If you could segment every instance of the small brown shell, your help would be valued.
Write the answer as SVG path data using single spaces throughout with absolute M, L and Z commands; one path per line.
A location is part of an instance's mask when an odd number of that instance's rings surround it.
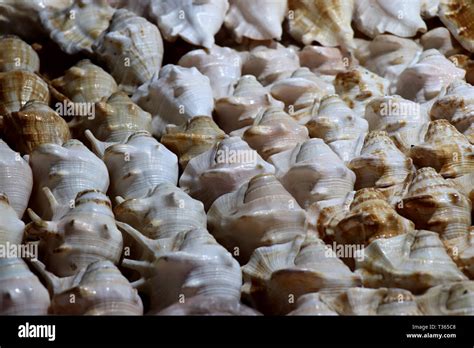
M 38 55 L 31 46 L 14 35 L 0 36 L 0 72 L 4 72 L 16 70 L 25 70 L 31 72 L 38 72 L 39 70 L 40 63 Z

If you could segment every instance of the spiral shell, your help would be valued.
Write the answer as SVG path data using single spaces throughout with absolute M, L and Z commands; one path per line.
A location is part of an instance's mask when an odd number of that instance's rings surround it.
M 20 220 L 16 213 L 10 205 L 8 198 L 4 193 L 0 193 L 0 216 L 1 220 L 0 225 L 0 246 L 8 246 L 8 244 L 15 245 L 20 245 L 23 240 L 23 236 L 25 225 L 22 220 Z
M 38 55 L 31 46 L 16 36 L 6 35 L 8 36 L 0 36 L 0 72 L 5 72 L 17 70 L 22 70 L 34 73 L 39 71 L 40 62 Z
M 439 13 L 439 17 L 443 23 L 449 29 L 451 33 L 461 44 L 464 48 L 471 52 L 474 52 L 474 29 L 473 25 L 474 15 L 474 10 L 470 1 L 466 0 L 440 0 Z

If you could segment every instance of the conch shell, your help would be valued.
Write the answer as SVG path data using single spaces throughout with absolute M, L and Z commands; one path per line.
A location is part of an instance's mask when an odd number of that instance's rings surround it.
M 54 8 L 48 7 L 42 10 L 39 14 L 43 27 L 53 41 L 55 41 L 63 51 L 69 54 L 73 54 L 85 52 L 92 53 L 91 45 L 108 26 L 109 22 L 113 15 L 114 9 L 110 6 L 106 0 L 74 0 L 73 4 L 69 7 L 65 8 Z
M 45 103 L 33 100 L 26 103 L 19 111 L 6 115 L 4 119 L 6 140 L 15 145 L 18 152 L 30 154 L 38 145 L 52 143 L 61 145 L 70 139 L 71 135 L 66 121 L 63 119 Z
M 233 95 L 216 100 L 215 107 L 215 119 L 217 124 L 227 133 L 251 125 L 260 113 L 269 107 L 274 106 L 283 109 L 285 104 L 275 99 L 274 99 L 268 91 L 257 80 L 253 75 L 244 75 L 238 81 L 233 92 Z
M 30 167 L 27 162 L 21 157 L 19 153 L 13 151 L 4 141 L 0 139 L 0 193 L 6 194 L 11 206 L 15 211 L 17 216 L 21 218 L 27 208 L 33 186 L 33 175 Z
M 465 49 L 471 52 L 474 52 L 474 37 L 473 32 L 474 10 L 472 3 L 468 0 L 440 0 L 439 11 L 439 17 L 445 26 L 449 29 L 451 33 L 461 44 Z
M 32 221 L 28 224 L 25 231 L 27 235 L 40 237 L 40 252 L 41 258 L 48 270 L 60 277 L 65 277 L 77 274 L 83 268 L 96 261 L 103 260 L 109 260 L 115 264 L 119 262 L 122 252 L 123 241 L 121 232 L 116 227 L 110 201 L 104 193 L 96 190 L 88 190 L 78 193 L 74 203 L 74 207 L 70 210 L 60 219 L 53 221 L 46 221 L 37 216 L 30 208 L 28 212 Z
M 262 159 L 255 150 L 252 150 L 247 143 L 238 137 L 229 137 L 224 139 L 205 152 L 191 159 L 185 169 L 179 181 L 179 186 L 188 194 L 202 202 L 207 210 L 214 201 L 223 194 L 231 192 L 237 189 L 246 181 L 258 174 L 269 173 L 274 173 L 274 167 Z
M 183 0 L 162 0 L 150 2 L 151 12 L 150 16 L 156 20 L 162 34 L 167 41 L 175 41 L 178 36 L 191 44 L 207 48 L 211 48 L 214 43 L 214 35 L 218 32 L 224 21 L 229 5 L 228 0 L 207 0 L 203 1 Z
M 300 125 L 285 112 L 277 107 L 270 107 L 257 117 L 252 125 L 239 131 L 242 132 L 242 138 L 266 160 L 273 155 L 293 148 L 298 144 L 308 140 L 308 129 L 304 126 Z
M 205 116 L 197 116 L 188 120 L 186 124 L 182 126 L 169 125 L 166 129 L 166 134 L 162 135 L 161 142 L 164 145 L 178 156 L 180 165 L 183 170 L 191 159 L 208 150 L 214 146 L 218 142 L 224 139 L 226 135 L 214 122 L 211 117 Z
M 160 183 L 167 182 L 176 185 L 178 181 L 178 161 L 176 155 L 154 139 L 148 132 L 143 131 L 131 134 L 124 143 L 110 146 L 105 151 L 103 158 L 109 172 L 111 185 L 109 191 L 111 197 L 121 196 L 125 199 L 142 197 L 151 191 Z
M 108 28 L 97 40 L 92 47 L 96 56 L 105 63 L 108 69 L 119 85 L 119 88 L 129 94 L 133 93 L 137 87 L 148 81 L 154 74 L 158 72 L 161 66 L 163 55 L 163 42 L 159 31 L 157 27 L 142 17 L 136 15 L 128 10 L 121 9 L 115 11 Z
M 305 238 L 300 236 L 286 242 L 269 246 L 264 246 L 256 249 L 248 263 L 242 267 L 244 282 L 242 289 L 243 296 L 251 301 L 256 308 L 266 314 L 285 314 L 294 309 L 296 300 L 301 296 L 308 293 L 319 291 L 340 291 L 344 289 L 360 285 L 360 277 L 355 274 L 340 260 L 336 256 L 333 251 L 320 240 L 309 236 Z
M 20 245 L 23 240 L 23 236 L 25 225 L 23 221 L 19 219 L 16 213 L 10 205 L 8 198 L 4 193 L 0 193 L 0 246 L 8 247 L 8 244 L 15 245 Z
M 448 29 L 444 27 L 438 27 L 433 29 L 422 35 L 420 39 L 420 43 L 423 47 L 424 50 L 432 49 L 436 49 L 447 57 L 454 55 L 460 52 L 459 44 L 453 39 Z
M 32 273 L 25 262 L 20 258 L 2 258 L 0 260 L 0 295 L 2 300 L 0 302 L 0 315 L 47 315 L 50 304 L 50 298 L 47 289 L 41 283 L 37 276 Z
M 397 287 L 409 290 L 414 293 L 420 293 L 434 286 L 458 281 L 467 280 L 466 276 L 458 269 L 447 253 L 436 232 L 417 230 L 390 238 L 377 239 L 364 249 L 356 252 L 356 273 L 360 274 L 364 287 Z
M 282 152 L 271 157 L 271 163 L 275 166 L 276 172 L 276 176 L 283 185 L 296 200 L 300 206 L 306 209 L 312 204 L 319 201 L 344 197 L 353 190 L 354 184 L 356 178 L 353 172 L 347 168 L 342 160 L 320 139 L 310 139 L 298 145 L 293 149 Z
M 323 97 L 318 109 L 313 109 L 313 115 L 306 125 L 309 131 L 309 136 L 323 139 L 334 152 L 346 163 L 359 155 L 363 145 L 368 126 L 367 122 L 364 118 L 360 117 L 337 95 L 334 94 Z
M 195 67 L 190 68 L 186 68 L 174 65 L 166 65 L 146 83 L 139 87 L 133 95 L 132 100 L 140 106 L 144 110 L 151 113 L 153 117 L 152 123 L 153 135 L 159 137 L 164 134 L 165 128 L 169 124 L 183 125 L 189 119 L 196 116 L 211 116 L 214 105 L 212 89 L 208 78 L 200 73 Z
M 332 309 L 321 300 L 320 296 L 321 294 L 317 292 L 313 293 L 309 293 L 301 295 L 296 302 L 296 308 L 286 315 L 293 316 L 337 316 L 338 313 Z
M 287 6 L 287 0 L 265 0 L 256 2 L 243 0 L 229 0 L 230 6 L 225 18 L 225 25 L 233 34 L 237 42 L 241 42 L 245 38 L 256 40 L 271 40 L 273 39 L 280 40 L 282 35 L 282 23 L 285 17 Z
M 311 45 L 306 46 L 298 53 L 301 66 L 304 67 L 308 67 L 314 74 L 329 75 L 335 76 L 340 72 L 345 72 L 352 62 L 349 58 L 344 56 L 340 49 L 333 47 L 326 47 Z
M 254 177 L 249 181 L 240 186 L 237 190 L 221 196 L 215 200 L 208 213 L 208 226 L 209 230 L 223 246 L 233 253 L 236 258 L 243 264 L 247 262 L 255 249 L 259 247 L 288 242 L 297 236 L 306 234 L 306 216 L 305 212 L 279 182 L 273 174 L 261 174 Z
M 169 238 L 154 240 L 149 239 L 128 225 L 118 221 L 117 223 L 124 232 L 140 244 L 144 251 L 142 260 L 124 259 L 122 265 L 127 268 L 140 272 L 141 278 L 132 284 L 149 297 L 150 305 L 150 312 L 155 313 L 177 302 L 183 303 L 195 296 L 201 296 L 226 299 L 230 302 L 240 299 L 240 290 L 242 283 L 242 276 L 238 262 L 203 228 L 198 228 L 181 232 Z
M 455 282 L 448 284 L 439 285 L 431 288 L 424 294 L 418 297 L 417 300 L 418 305 L 422 310 L 425 315 L 447 315 L 451 316 L 456 315 L 474 315 L 474 281 L 464 281 L 460 282 Z
M 390 33 L 400 37 L 414 37 L 419 31 L 424 32 L 428 29 L 421 16 L 421 5 L 422 0 L 403 0 L 394 2 L 389 0 L 357 0 L 355 3 L 354 22 L 358 30 L 372 38 L 380 34 L 386 33 Z
M 58 219 L 64 215 L 70 208 L 74 206 L 74 202 L 78 193 L 85 190 L 92 189 L 107 192 L 109 184 L 109 176 L 105 164 L 79 141 L 75 139 L 67 141 L 63 146 L 55 144 L 46 144 L 38 146 L 31 154 L 29 158 L 29 163 L 33 171 L 34 183 L 34 188 L 32 196 L 32 205 L 37 213 L 45 219 Z
M 354 33 L 351 27 L 351 23 L 354 4 L 354 0 L 322 0 L 318 1 L 308 0 L 288 0 L 289 9 L 288 14 L 288 23 L 289 33 L 297 40 L 308 46 L 314 41 L 318 42 L 323 46 L 340 46 L 346 49 L 353 48 L 353 41 Z
M 5 72 L 17 70 L 29 71 L 33 73 L 39 71 L 40 63 L 38 55 L 32 47 L 18 37 L 11 35 L 0 36 L 0 72 Z
M 215 45 L 206 50 L 202 49 L 191 51 L 181 57 L 178 63 L 181 66 L 189 68 L 196 67 L 201 73 L 209 78 L 214 98 L 217 99 L 229 96 L 233 94 L 234 85 L 241 75 L 242 63 L 242 59 L 238 52 L 228 47 L 222 47 Z

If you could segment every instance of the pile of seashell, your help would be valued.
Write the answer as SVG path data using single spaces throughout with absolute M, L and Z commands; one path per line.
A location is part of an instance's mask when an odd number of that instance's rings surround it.
M 474 60 L 474 3 L 470 0 L 108 0 L 0 0 L 0 307 L 1 315 L 192 315 L 474 315 Z

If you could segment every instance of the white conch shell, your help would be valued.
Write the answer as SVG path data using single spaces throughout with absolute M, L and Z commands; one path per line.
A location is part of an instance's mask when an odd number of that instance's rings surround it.
M 6 194 L 11 206 L 15 211 L 18 217 L 22 217 L 27 207 L 33 186 L 33 175 L 30 167 L 27 162 L 21 157 L 19 153 L 13 151 L 4 141 L 0 139 L 0 193 Z
M 189 119 L 195 116 L 211 116 L 214 105 L 212 90 L 209 79 L 203 75 L 194 67 L 190 68 L 186 68 L 170 64 L 165 66 L 147 82 L 137 89 L 132 98 L 133 101 L 146 111 L 151 113 L 153 117 L 152 123 L 153 135 L 160 137 L 164 132 L 167 125 L 170 124 L 182 125 Z
M 249 181 L 240 186 L 237 190 L 221 196 L 215 200 L 208 213 L 208 226 L 209 230 L 223 246 L 233 253 L 241 263 L 246 263 L 255 249 L 259 247 L 288 242 L 296 236 L 306 234 L 306 216 L 305 212 L 279 182 L 273 174 L 261 174 L 254 177 Z
M 39 72 L 40 63 L 38 55 L 32 47 L 18 37 L 16 36 L 8 35 L 6 36 L 0 36 L 0 72 L 4 72 L 16 70 L 25 70 L 31 72 Z
M 432 49 L 436 49 L 447 57 L 459 53 L 460 49 L 457 47 L 459 46 L 452 37 L 448 29 L 444 27 L 438 27 L 433 29 L 422 35 L 420 39 L 420 43 L 423 47 L 424 50 Z
M 105 150 L 103 159 L 108 169 L 111 183 L 109 192 L 112 197 L 120 196 L 125 199 L 142 197 L 147 194 L 156 187 L 160 183 L 167 182 L 176 185 L 178 181 L 178 163 L 177 156 L 160 143 L 147 132 L 143 131 L 131 134 L 124 143 L 112 145 Z
M 8 198 L 4 193 L 0 193 L 0 246 L 8 248 L 8 244 L 14 245 L 18 245 L 22 244 L 25 225 L 23 221 L 19 219 L 16 213 L 10 205 Z
M 354 6 L 354 0 L 321 0 L 317 1 L 309 0 L 289 0 L 288 5 L 289 9 L 288 14 L 288 25 L 289 33 L 297 40 L 308 46 L 315 40 L 324 46 L 340 46 L 344 48 L 352 48 L 354 33 L 351 26 L 352 15 Z
M 115 265 L 108 260 L 101 260 L 91 263 L 76 274 L 68 277 L 59 278 L 52 273 L 47 271 L 40 262 L 34 262 L 33 265 L 46 281 L 48 285 L 52 298 L 50 310 L 51 314 L 62 315 L 143 315 L 143 306 L 142 301 L 138 294 L 137 290 L 133 288 L 127 279 L 123 276 Z M 72 297 L 75 301 L 70 301 Z
M 365 114 L 365 118 L 368 122 L 370 131 L 377 130 L 385 131 L 390 137 L 398 148 L 404 153 L 409 154 L 411 147 L 424 141 L 424 137 L 427 130 L 430 118 L 425 108 L 421 105 L 396 95 L 391 96 L 377 97 L 367 104 Z
M 102 161 L 83 145 L 80 141 L 74 139 L 67 142 L 62 146 L 54 144 L 45 144 L 40 146 L 30 155 L 29 162 L 33 172 L 34 184 L 34 188 L 32 196 L 32 206 L 44 219 L 59 218 L 65 214 L 74 204 L 77 194 L 82 191 L 90 189 L 99 190 L 106 193 L 109 185 L 109 176 L 106 167 Z M 46 193 L 43 188 L 49 188 Z
M 431 121 L 429 125 L 423 142 L 411 148 L 410 155 L 415 165 L 419 167 L 434 167 L 444 178 L 455 178 L 470 173 L 474 171 L 474 145 L 450 123 L 444 119 Z
M 153 239 L 169 238 L 176 235 L 180 232 L 189 230 L 195 228 L 206 228 L 206 214 L 202 203 L 190 197 L 179 188 L 169 183 L 161 183 L 156 186 L 154 190 L 144 197 L 136 198 L 123 201 L 113 209 L 117 220 L 124 222 L 128 224 L 139 231 L 148 238 Z
M 446 119 L 451 123 L 462 133 L 468 138 L 470 142 L 474 144 L 474 88 L 473 86 L 462 81 L 458 80 L 449 85 L 444 96 L 437 99 L 431 108 L 430 115 L 432 119 Z
M 336 316 L 339 314 L 333 310 L 320 299 L 320 293 L 308 293 L 300 296 L 296 302 L 296 308 L 286 315 L 293 316 L 301 316 L 305 315 L 310 316 Z
M 233 94 L 234 85 L 241 75 L 242 63 L 242 59 L 238 52 L 228 47 L 222 47 L 215 45 L 206 50 L 202 49 L 191 51 L 181 57 L 178 63 L 181 66 L 189 68 L 195 67 L 203 74 L 209 78 L 214 98 L 217 99 L 229 96 Z
M 213 147 L 218 142 L 225 138 L 226 134 L 216 125 L 211 117 L 205 116 L 197 116 L 188 120 L 186 124 L 182 126 L 170 125 L 166 127 L 166 134 L 163 135 L 160 141 L 169 149 L 175 153 L 179 158 L 179 162 L 182 169 L 186 167 L 188 162 L 193 158 Z
M 397 287 L 409 290 L 415 293 L 420 293 L 434 286 L 467 279 L 457 267 L 445 251 L 443 244 L 435 232 L 420 230 L 416 230 L 395 237 L 384 239 L 377 239 L 364 249 L 356 252 L 356 273 L 360 275 L 365 287 Z
M 418 62 L 404 70 L 399 77 L 397 84 L 397 88 L 396 93 L 404 98 L 422 103 L 435 98 L 443 92 L 450 83 L 457 79 L 463 79 L 466 73 L 465 70 L 458 68 L 449 60 L 445 56 L 435 49 L 430 49 L 423 52 L 420 57 Z
M 243 75 L 250 74 L 256 76 L 259 81 L 265 86 L 270 84 L 280 79 L 288 77 L 297 69 L 299 68 L 299 58 L 296 51 L 293 47 L 286 47 L 278 43 L 276 43 L 269 47 L 265 46 L 257 46 L 250 51 L 249 55 L 243 65 L 242 72 Z
M 230 6 L 225 18 L 225 25 L 234 35 L 237 42 L 241 42 L 243 38 L 248 38 L 254 40 L 271 40 L 273 39 L 280 40 L 282 35 L 282 23 L 285 17 L 287 6 L 287 0 L 269 0 L 257 1 L 235 0 L 229 0 Z
M 116 10 L 107 29 L 97 40 L 92 47 L 95 54 L 100 60 L 104 62 L 108 69 L 119 85 L 119 88 L 129 94 L 133 93 L 137 87 L 148 81 L 154 74 L 158 72 L 161 66 L 163 55 L 163 42 L 158 28 L 153 24 L 129 11 L 124 9 Z
M 363 145 L 365 136 L 368 129 L 368 123 L 364 118 L 360 117 L 337 95 L 334 94 L 323 97 L 320 104 L 319 109 L 313 109 L 313 116 L 306 125 L 309 131 L 309 136 L 323 139 L 336 154 L 347 164 L 352 159 L 359 155 Z
M 431 18 L 437 16 L 439 10 L 439 6 L 440 0 L 421 0 L 421 14 L 423 18 Z
M 402 38 L 392 35 L 377 35 L 374 39 L 364 46 L 362 50 L 356 50 L 355 54 L 360 63 L 369 70 L 389 80 L 392 88 L 396 88 L 398 77 L 407 67 L 418 61 L 422 51 L 422 47 L 412 40 Z
M 275 166 L 276 172 L 276 176 L 287 190 L 296 200 L 300 206 L 306 209 L 312 204 L 319 201 L 344 197 L 353 190 L 354 184 L 356 178 L 353 172 L 346 167 L 344 163 L 331 149 L 323 140 L 317 138 L 308 140 L 303 143 L 298 145 L 293 149 L 282 152 L 271 157 L 271 163 Z
M 215 107 L 215 119 L 217 124 L 227 133 L 251 125 L 259 114 L 268 107 L 273 106 L 284 108 L 284 103 L 273 98 L 266 88 L 261 85 L 253 75 L 244 75 L 238 81 L 233 92 L 233 95 L 216 100 Z
M 309 121 L 313 107 L 318 109 L 321 98 L 326 95 L 335 93 L 334 86 L 311 72 L 307 67 L 296 69 L 289 78 L 279 80 L 268 87 L 273 97 L 285 103 L 285 111 L 302 125 Z
M 395 204 L 399 202 L 404 193 L 411 181 L 415 169 L 411 159 L 398 149 L 385 131 L 371 131 L 366 138 L 360 156 L 352 159 L 348 166 L 356 175 L 355 188 L 357 190 L 363 188 L 374 187 L 379 189 L 387 198 L 391 204 Z
M 203 1 L 185 0 L 161 0 L 151 2 L 151 12 L 150 16 L 156 20 L 162 34 L 167 41 L 175 41 L 178 36 L 184 40 L 194 45 L 210 48 L 214 43 L 214 35 L 218 32 L 224 21 L 225 15 L 229 7 L 228 0 L 207 0 Z
M 350 107 L 360 117 L 364 117 L 366 105 L 374 98 L 383 96 L 388 94 L 388 90 L 390 82 L 386 79 L 372 72 L 361 66 L 357 66 L 356 68 L 343 72 L 337 74 L 334 83 L 336 92 Z
M 185 169 L 179 181 L 179 185 L 186 193 L 199 200 L 203 203 L 206 209 L 220 196 L 233 191 L 240 187 L 243 183 L 258 174 L 269 173 L 274 173 L 274 167 L 268 163 L 264 161 L 256 151 L 251 149 L 247 143 L 238 137 L 229 137 L 224 139 L 205 152 L 191 159 Z
M 37 216 L 31 209 L 27 210 L 33 223 L 28 224 L 25 231 L 27 235 L 40 237 L 41 259 L 49 271 L 60 277 L 70 276 L 78 273 L 81 269 L 98 260 L 109 260 L 116 264 L 119 262 L 122 252 L 123 242 L 121 233 L 116 226 L 114 217 L 111 207 L 111 202 L 104 193 L 96 190 L 87 190 L 78 193 L 74 203 L 74 207 L 59 219 L 52 221 L 46 221 Z
M 94 103 L 100 101 L 103 97 L 107 98 L 117 91 L 118 88 L 114 78 L 98 66 L 94 64 L 89 60 L 85 59 L 80 61 L 74 66 L 67 70 L 63 76 L 52 81 L 53 86 L 57 88 L 69 98 L 73 103 Z
M 299 124 L 283 110 L 277 107 L 269 107 L 256 118 L 253 125 L 234 132 L 231 134 L 239 135 L 254 149 L 266 160 L 273 155 L 293 148 L 298 144 L 308 140 L 308 131 L 306 127 Z
M 378 35 L 386 32 L 401 37 L 412 37 L 416 35 L 418 31 L 424 32 L 428 29 L 421 17 L 421 0 L 402 0 L 394 2 L 389 0 L 356 0 L 355 4 L 354 21 L 357 28 L 366 35 L 372 38 Z
M 349 58 L 342 55 L 341 50 L 335 47 L 326 47 L 311 45 L 306 46 L 298 53 L 300 61 L 301 67 L 308 67 L 314 74 L 331 75 L 335 75 L 340 72 L 346 71 L 351 62 Z
M 6 258 L 2 257 L 0 260 L 0 315 L 47 315 L 50 303 L 50 299 L 47 289 L 41 283 L 37 276 L 31 272 L 26 263 L 20 258 Z
M 468 0 L 440 0 L 439 13 L 439 17 L 445 26 L 449 29 L 451 33 L 465 49 L 474 53 L 473 21 L 474 19 L 474 9 L 471 2 Z
M 240 299 L 240 290 L 242 283 L 242 276 L 238 262 L 203 228 L 197 228 L 179 233 L 170 238 L 155 240 L 149 239 L 128 225 L 118 221 L 118 224 L 123 231 L 141 245 L 144 251 L 142 260 L 136 260 L 124 259 L 122 265 L 140 272 L 141 278 L 132 284 L 148 295 L 150 302 L 150 312 L 156 312 L 165 308 L 172 304 L 200 295 L 226 299 L 231 302 Z
M 431 288 L 423 295 L 418 297 L 417 300 L 418 305 L 422 310 L 425 315 L 447 315 L 451 316 L 456 315 L 474 315 L 474 281 L 463 281 L 461 282 L 455 282 L 448 284 L 439 285 Z
M 243 295 L 249 299 L 256 308 L 267 314 L 285 314 L 294 309 L 294 301 L 290 301 L 291 298 L 295 300 L 307 293 L 319 291 L 338 291 L 360 285 L 360 278 L 349 269 L 341 260 L 337 258 L 332 249 L 319 239 L 312 237 L 305 238 L 301 236 L 284 243 L 261 247 L 255 250 L 249 262 L 242 267 L 244 282 L 242 289 Z
M 397 213 L 393 207 L 388 203 L 384 195 L 378 188 L 364 188 L 357 191 L 351 204 L 350 210 L 344 218 L 340 220 L 335 231 L 335 240 L 341 244 L 348 244 L 367 245 L 377 239 L 384 239 L 414 231 L 415 224 Z
M 115 10 L 110 6 L 106 0 L 74 0 L 73 4 L 69 7 L 60 9 L 48 7 L 42 10 L 39 14 L 43 27 L 53 41 L 57 43 L 63 51 L 69 54 L 74 54 L 82 52 L 92 53 L 91 45 L 108 26 L 110 20 Z

